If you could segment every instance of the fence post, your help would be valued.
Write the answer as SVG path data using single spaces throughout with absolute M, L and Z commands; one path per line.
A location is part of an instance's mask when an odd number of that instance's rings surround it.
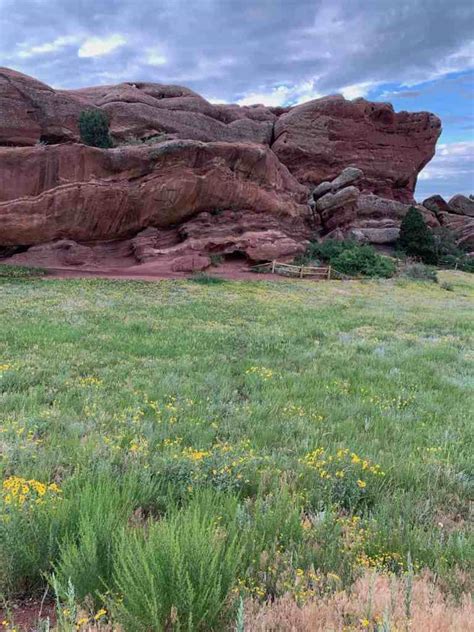
M 274 259 L 272 262 L 272 273 L 275 273 L 275 263 L 276 263 Z
M 303 272 L 304 268 L 305 267 L 301 266 L 300 271 L 300 278 L 303 278 Z
M 331 278 L 331 265 L 329 265 L 328 270 L 328 275 L 327 277 L 329 281 Z

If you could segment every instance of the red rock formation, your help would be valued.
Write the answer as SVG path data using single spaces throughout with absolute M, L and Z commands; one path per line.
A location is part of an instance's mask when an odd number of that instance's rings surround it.
M 117 139 L 146 138 L 161 135 L 171 138 L 191 139 L 209 142 L 221 141 L 228 142 L 249 142 L 270 145 L 273 127 L 276 116 L 265 106 L 245 107 L 218 105 L 214 106 L 189 89 L 178 86 L 144 83 L 125 83 L 115 86 L 107 86 L 64 92 L 68 98 L 74 97 L 79 100 L 86 106 L 97 106 L 109 114 L 111 134 Z
M 302 183 L 313 184 L 333 179 L 348 165 L 361 168 L 365 175 L 360 187 L 379 196 L 406 202 L 412 202 L 417 175 L 434 155 L 436 142 L 441 132 L 441 122 L 434 114 L 401 112 L 396 114 L 391 105 L 386 103 L 372 103 L 360 98 L 350 102 L 339 95 L 319 99 L 291 108 L 289 112 L 279 117 L 275 125 L 274 141 L 272 148 L 279 158 Z
M 80 113 L 84 108 L 79 101 L 64 94 L 56 92 L 48 86 L 32 78 L 12 70 L 0 67 L 0 145 L 26 146 L 33 145 L 39 141 L 52 142 L 61 142 L 78 138 L 78 120 Z
M 439 195 L 432 196 L 423 201 L 423 206 L 433 212 L 442 226 L 452 231 L 458 245 L 465 250 L 472 252 L 474 251 L 474 201 L 466 196 L 458 194 L 454 196 L 447 202 Z
M 31 245 L 66 240 L 85 242 L 129 238 L 152 226 L 162 231 L 133 239 L 123 250 L 141 260 L 168 248 L 168 255 L 194 257 L 198 253 L 242 251 L 254 259 L 290 256 L 301 250 L 308 236 L 331 231 L 365 230 L 364 238 L 379 242 L 392 240 L 406 205 L 395 202 L 412 202 L 417 173 L 432 157 L 441 122 L 431 113 L 395 113 L 390 105 L 335 97 L 320 99 L 292 108 L 272 108 L 261 106 L 213 105 L 188 88 L 147 83 L 131 83 L 59 92 L 29 77 L 8 69 L 0 69 L 0 166 L 0 246 Z M 109 151 L 79 145 L 77 123 L 81 110 L 98 107 L 109 114 L 112 136 L 119 147 Z M 63 241 L 59 247 L 47 245 L 58 261 L 90 262 L 90 253 Z M 319 183 L 318 201 L 308 206 L 310 187 Z
M 111 150 L 103 150 L 75 144 L 17 149 L 0 147 L 0 188 L 3 200 L 0 204 L 0 244 L 5 245 L 29 245 L 65 238 L 81 241 L 91 241 L 127 237 L 149 226 L 165 227 L 183 222 L 201 212 L 224 209 L 247 210 L 259 213 L 264 229 L 267 215 L 304 219 L 307 212 L 307 190 L 297 182 L 269 149 L 256 145 L 217 143 L 203 143 L 195 141 L 170 141 L 156 146 L 137 146 Z

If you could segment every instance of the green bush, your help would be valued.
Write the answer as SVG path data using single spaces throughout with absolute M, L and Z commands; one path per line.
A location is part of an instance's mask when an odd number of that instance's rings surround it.
M 439 227 L 433 229 L 432 233 L 437 257 L 440 258 L 447 255 L 461 256 L 465 253 L 457 246 L 454 232 L 445 227 Z
M 81 141 L 87 145 L 106 149 L 112 147 L 112 142 L 109 133 L 109 121 L 106 113 L 99 110 L 87 110 L 81 112 L 79 119 L 79 128 Z
M 441 227 L 433 229 L 433 234 L 438 264 L 441 268 L 456 269 L 467 272 L 474 272 L 474 259 L 466 254 L 466 253 L 456 242 L 455 234 L 449 229 L 445 227 Z
M 474 258 L 463 253 L 459 255 L 447 254 L 439 258 L 439 266 L 443 268 L 460 270 L 466 272 L 474 273 Z
M 154 486 L 148 478 L 129 474 L 124 475 L 118 484 L 111 473 L 106 471 L 87 480 L 75 482 L 69 489 L 67 502 L 70 524 L 61 540 L 58 560 L 54 565 L 55 582 L 62 599 L 67 593 L 69 584 L 73 585 L 76 597 L 82 603 L 86 597 L 91 598 L 97 606 L 100 602 L 100 593 L 111 584 L 114 554 L 123 527 L 132 516 L 135 509 L 154 495 Z
M 295 265 L 302 265 L 310 262 L 314 262 L 320 260 L 326 262 L 331 262 L 335 257 L 348 250 L 358 247 L 358 243 L 353 240 L 347 240 L 343 241 L 333 239 L 329 239 L 323 242 L 310 242 L 304 254 L 298 256 L 295 260 Z
M 170 517 L 149 525 L 145 535 L 141 530 L 128 531 L 121 544 L 116 559 L 114 578 L 116 588 L 123 597 L 113 607 L 117 618 L 127 631 L 161 631 L 169 629 L 196 631 L 223 628 L 217 626 L 222 617 L 229 594 L 236 581 L 241 555 L 236 522 L 221 525 L 214 511 L 209 511 L 209 503 L 200 496 L 185 509 L 172 511 Z
M 396 268 L 395 263 L 389 258 L 378 254 L 372 246 L 365 244 L 360 244 L 354 240 L 338 241 L 340 240 L 329 239 L 322 243 L 314 242 L 310 243 L 305 253 L 299 259 L 297 263 L 300 265 L 311 261 L 320 260 L 331 264 L 337 271 L 350 276 L 356 276 L 383 277 L 388 278 L 394 275 Z
M 199 272 L 194 274 L 188 280 L 192 281 L 199 284 L 208 285 L 214 285 L 226 283 L 226 280 L 222 278 L 209 275 L 203 272 Z
M 454 291 L 454 287 L 452 283 L 448 282 L 444 281 L 446 282 L 442 282 L 440 285 L 441 288 L 447 291 Z
M 216 254 L 211 254 L 210 257 L 212 265 L 216 267 L 220 265 L 224 262 L 224 258 L 222 255 Z
M 0 277 L 4 277 L 9 278 L 16 279 L 36 277 L 43 276 L 46 274 L 46 270 L 42 268 L 23 266 L 14 265 L 6 264 L 2 264 L 0 267 Z
M 437 275 L 436 271 L 432 268 L 421 263 L 413 263 L 405 266 L 402 273 L 402 276 L 415 280 L 428 281 L 437 283 Z
M 446 255 L 441 258 L 439 262 L 440 267 L 451 269 L 455 269 L 460 270 L 466 272 L 474 273 L 474 258 L 463 254 L 463 255 L 457 257 L 454 255 Z
M 352 276 L 382 277 L 387 278 L 391 277 L 395 274 L 396 268 L 395 262 L 389 258 L 378 254 L 373 247 L 366 245 L 360 245 L 345 250 L 331 260 L 331 265 L 339 272 Z
M 420 211 L 412 206 L 408 211 L 401 223 L 400 232 L 398 243 L 399 248 L 404 251 L 407 255 L 420 258 L 426 264 L 437 264 L 437 254 L 434 236 L 428 227 Z
M 64 516 L 62 502 L 54 503 L 46 499 L 44 503 L 40 504 L 26 502 L 22 504 L 15 502 L 8 504 L 4 502 L 0 507 L 0 594 L 4 597 L 17 597 L 26 593 L 30 594 L 42 588 L 44 582 L 42 574 L 51 570 L 51 560 L 56 558 L 58 551 L 58 538 L 63 530 Z

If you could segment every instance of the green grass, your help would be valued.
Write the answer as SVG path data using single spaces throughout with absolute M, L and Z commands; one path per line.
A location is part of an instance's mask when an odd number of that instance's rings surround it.
M 8 278 L 19 279 L 26 278 L 39 277 L 43 276 L 47 273 L 46 269 L 37 267 L 25 266 L 14 265 L 8 264 L 0 264 L 0 278 Z
M 8 599 L 41 594 L 48 580 L 65 600 L 72 589 L 78 602 L 92 601 L 96 609 L 104 606 L 127 630 L 200 629 L 232 629 L 242 594 L 264 599 L 291 592 L 298 601 L 350 583 L 367 567 L 403 573 L 409 554 L 417 571 L 430 567 L 451 591 L 458 595 L 473 552 L 467 502 L 473 491 L 472 452 L 472 345 L 474 281 L 467 273 L 440 272 L 440 280 L 453 286 L 450 292 L 435 284 L 404 280 L 353 282 L 221 282 L 171 281 L 151 283 L 92 280 L 0 280 L 0 467 L 5 486 L 0 507 L 0 592 Z M 46 491 L 11 477 L 59 486 Z

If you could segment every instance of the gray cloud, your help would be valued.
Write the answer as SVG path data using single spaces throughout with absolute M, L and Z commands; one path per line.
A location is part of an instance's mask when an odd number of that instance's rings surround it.
M 389 99 L 400 98 L 405 99 L 416 98 L 422 95 L 422 91 L 418 90 L 401 90 L 399 91 L 386 92 L 381 95 L 384 99 Z
M 432 194 L 438 193 L 448 198 L 457 193 L 468 195 L 474 192 L 474 140 L 456 143 L 442 144 L 438 145 L 435 157 L 423 171 L 420 175 L 416 189 L 416 198 L 421 201 Z
M 472 78 L 453 74 L 472 68 L 474 56 L 472 36 L 474 21 L 472 0 L 398 0 L 267 0 L 70 0 L 0 0 L 0 65 L 13 67 L 56 87 L 68 88 L 139 80 L 184 84 L 211 99 L 274 104 L 296 103 L 329 93 L 342 92 L 349 98 L 373 93 L 382 99 L 429 99 L 433 110 L 443 114 L 446 138 L 456 141 L 473 127 L 469 101 L 473 94 Z M 417 190 L 418 198 L 438 190 L 447 194 L 472 190 L 472 173 L 466 173 L 466 155 L 462 153 L 458 143 L 450 143 L 450 157 L 442 151 L 421 175 Z M 461 106 L 453 110 L 446 94 Z
M 390 0 L 343 0 L 337 1 L 320 0 L 141 0 L 0 0 L 0 62 L 36 76 L 46 82 L 59 87 L 72 87 L 127 80 L 150 80 L 185 84 L 209 96 L 233 101 L 252 93 L 270 94 L 277 85 L 293 86 L 295 99 L 306 90 L 308 81 L 312 82 L 311 94 L 334 92 L 350 85 L 349 94 L 364 93 L 376 84 L 387 82 L 409 85 L 468 67 L 471 62 L 468 46 L 472 31 L 473 12 L 470 0 L 457 0 L 447 6 L 446 0 L 401 0 L 395 4 Z M 93 53 L 95 47 L 100 51 L 99 40 L 119 43 L 98 55 L 77 56 L 80 49 Z

